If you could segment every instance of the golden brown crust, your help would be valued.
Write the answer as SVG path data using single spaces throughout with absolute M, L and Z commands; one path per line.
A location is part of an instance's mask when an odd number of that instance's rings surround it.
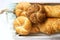
M 60 17 L 60 5 L 46 5 L 44 6 L 47 16 L 48 17 Z
M 40 25 L 40 32 L 48 34 L 53 34 L 57 32 L 60 32 L 60 19 L 58 18 L 48 18 L 46 22 L 43 24 L 42 25 L 41 27 Z
M 31 24 L 30 20 L 26 17 L 22 16 L 19 17 L 14 20 L 14 28 L 19 35 L 28 35 L 30 32 L 31 28 Z
M 45 13 L 42 13 L 42 5 L 37 4 L 33 4 L 28 8 L 27 12 L 29 13 L 26 14 L 28 18 L 29 18 L 32 23 L 37 23 L 42 22 L 42 20 L 46 18 Z
M 15 13 L 17 17 L 19 16 L 26 16 L 25 12 L 26 13 L 27 13 L 26 10 L 27 10 L 30 5 L 31 7 L 31 4 L 27 2 L 21 2 L 17 4 L 15 9 Z M 21 14 L 22 14 L 23 15 L 21 15 Z
M 39 33 L 40 32 L 39 28 L 37 24 L 34 24 L 33 23 L 32 28 L 30 32 L 31 33 Z

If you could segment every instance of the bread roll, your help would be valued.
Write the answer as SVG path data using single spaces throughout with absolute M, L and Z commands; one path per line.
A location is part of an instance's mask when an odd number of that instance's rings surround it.
M 26 17 L 22 16 L 18 17 L 14 20 L 14 28 L 19 35 L 28 35 L 30 32 L 31 28 L 31 24 L 30 20 Z
M 48 17 L 60 17 L 60 5 L 46 5 L 44 6 L 47 16 Z
M 28 18 L 29 18 L 32 23 L 39 23 L 43 22 L 46 17 L 44 12 L 43 14 L 42 11 L 42 5 L 38 4 L 33 4 L 28 8 L 27 12 L 29 13 L 26 14 Z
M 60 32 L 60 19 L 58 18 L 48 18 L 46 21 L 46 22 L 41 25 L 40 26 L 40 32 L 48 34 L 53 34 L 57 32 Z
M 19 15 L 20 17 L 22 13 L 23 16 L 26 16 L 26 14 L 25 14 L 27 9 L 28 9 L 30 5 L 31 7 L 31 4 L 27 2 L 21 2 L 17 4 L 15 9 L 15 13 L 18 18 Z

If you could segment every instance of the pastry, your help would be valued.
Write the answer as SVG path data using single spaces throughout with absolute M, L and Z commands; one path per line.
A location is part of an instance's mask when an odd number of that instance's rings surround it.
M 39 28 L 40 28 L 40 32 L 48 34 L 53 34 L 57 32 L 60 32 L 60 19 L 58 18 L 48 18 L 45 23 L 41 24 Z
M 30 20 L 26 17 L 22 16 L 17 17 L 14 21 L 14 28 L 19 35 L 28 35 L 30 32 L 31 28 L 31 24 Z
M 25 14 L 27 9 L 28 9 L 29 6 L 31 6 L 31 4 L 27 2 L 21 2 L 17 4 L 14 12 L 15 12 L 15 13 L 17 17 L 21 15 L 22 14 L 23 16 L 27 16 Z
M 32 23 L 39 23 L 43 22 L 46 17 L 44 12 L 43 14 L 42 12 L 42 6 L 38 4 L 33 4 L 28 8 L 27 13 L 28 14 L 26 14 L 28 18 L 29 18 Z
M 46 5 L 44 6 L 46 13 L 47 17 L 60 17 L 60 5 Z

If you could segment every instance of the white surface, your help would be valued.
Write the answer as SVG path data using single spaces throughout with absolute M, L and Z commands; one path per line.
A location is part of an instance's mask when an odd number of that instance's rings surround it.
M 10 27 L 8 23 L 7 24 L 6 15 L 4 14 L 0 16 L 0 40 L 14 40 L 11 32 L 12 30 L 11 31 Z M 23 0 L 21 0 L 0 0 L 0 10 L 6 8 L 6 7 L 8 4 L 18 2 Z M 58 3 L 59 2 L 60 4 L 60 0 L 30 0 L 31 1 L 30 2 L 34 1 L 35 2 L 57 2 Z M 27 1 L 28 3 L 29 0 L 25 0 L 23 1 Z M 51 39 L 50 38 L 50 40 L 51 40 Z
M 5 14 L 0 14 L 0 40 L 13 40 L 11 30 L 9 26 L 8 25 L 6 18 L 6 14 L 4 13 Z

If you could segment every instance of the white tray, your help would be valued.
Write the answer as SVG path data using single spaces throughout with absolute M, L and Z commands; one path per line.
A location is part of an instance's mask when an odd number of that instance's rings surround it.
M 8 10 L 6 12 L 7 16 L 8 24 L 9 25 L 11 30 L 12 30 L 13 38 L 16 40 L 41 40 L 39 39 L 44 40 L 60 40 L 60 34 L 59 33 L 57 34 L 51 35 L 47 35 L 40 33 L 36 34 L 32 34 L 28 36 L 20 36 L 16 34 L 13 28 L 13 20 L 17 17 L 13 14 L 12 10 L 13 11 L 15 6 L 16 6 L 17 3 L 12 3 L 14 4 L 11 4 L 7 6 L 8 8 Z

